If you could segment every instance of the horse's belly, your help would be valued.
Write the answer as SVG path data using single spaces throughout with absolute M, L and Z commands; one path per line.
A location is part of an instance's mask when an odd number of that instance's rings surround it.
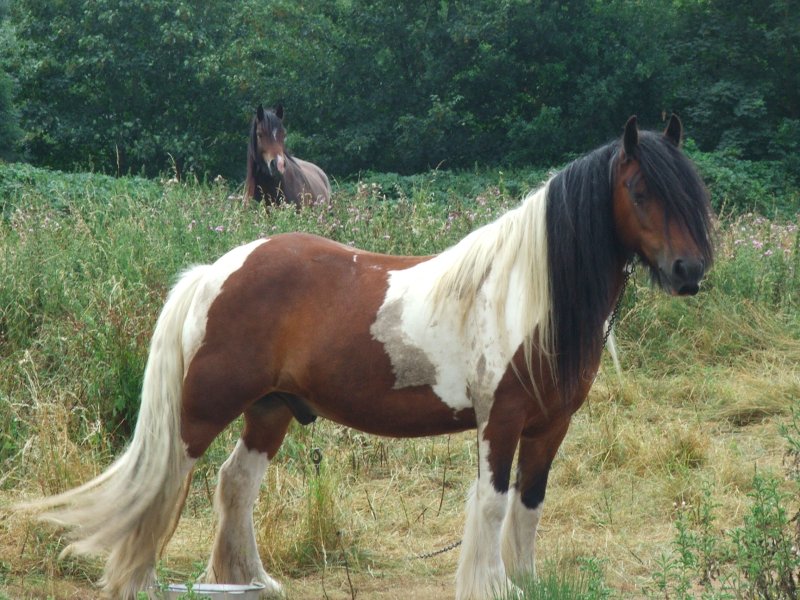
M 384 394 L 377 394 L 367 397 L 357 393 L 349 395 L 324 395 L 308 402 L 309 407 L 318 415 L 338 423 L 372 434 L 394 437 L 417 437 L 453 433 L 476 428 L 475 412 L 471 409 L 455 410 L 443 402 L 432 390 L 429 386 L 417 386 L 396 390 L 390 390 Z

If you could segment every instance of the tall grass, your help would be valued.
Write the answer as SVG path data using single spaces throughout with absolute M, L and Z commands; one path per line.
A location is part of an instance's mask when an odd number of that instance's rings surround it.
M 697 297 L 673 299 L 652 288 L 639 272 L 629 287 L 616 331 L 623 359 L 623 378 L 604 368 L 586 405 L 577 415 L 554 465 L 541 528 L 540 556 L 549 558 L 543 585 L 563 595 L 539 596 L 532 586 L 525 597 L 664 597 L 695 593 L 703 586 L 703 571 L 738 577 L 739 587 L 725 588 L 731 597 L 750 597 L 746 586 L 759 577 L 746 571 L 754 563 L 762 566 L 762 574 L 796 569 L 790 553 L 772 557 L 755 553 L 765 547 L 750 534 L 768 525 L 790 536 L 798 509 L 797 414 L 791 411 L 800 398 L 800 234 L 796 215 L 768 219 L 745 211 L 729 212 L 719 226 L 718 260 Z M 56 493 L 99 472 L 121 448 L 132 431 L 149 337 L 169 286 L 178 272 L 194 262 L 210 262 L 234 246 L 254 238 L 299 229 L 382 253 L 434 254 L 519 202 L 520 195 L 546 175 L 542 171 L 405 177 L 376 175 L 336 188 L 332 204 L 299 211 L 243 205 L 224 181 L 210 184 L 68 176 L 22 166 L 0 166 L 0 501 L 20 494 Z M 354 569 L 361 587 L 375 572 L 411 572 L 415 578 L 450 577 L 456 553 L 423 562 L 412 557 L 449 544 L 461 534 L 463 496 L 475 471 L 473 434 L 398 442 L 363 435 L 323 421 L 315 429 L 294 426 L 267 476 L 256 513 L 261 551 L 269 568 L 299 579 L 322 569 L 332 579 Z M 9 518 L 0 523 L 0 590 L 14 582 L 12 597 L 68 596 L 58 585 L 79 586 L 98 575 L 99 565 L 57 562 L 59 540 L 50 530 Z M 216 471 L 237 436 L 236 425 L 217 440 L 195 471 L 194 490 L 186 509 L 187 529 L 178 529 L 185 557 L 204 558 L 198 549 L 210 543 L 211 501 Z M 311 446 L 321 446 L 326 463 L 318 476 L 307 458 Z M 27 596 L 18 583 L 38 577 L 36 591 Z M 723 593 L 719 576 L 707 593 Z M 189 574 L 195 567 L 178 562 L 177 571 Z M 777 533 L 764 544 L 776 548 Z

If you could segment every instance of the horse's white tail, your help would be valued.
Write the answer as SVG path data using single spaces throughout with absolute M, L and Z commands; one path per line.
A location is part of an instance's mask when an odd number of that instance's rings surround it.
M 126 451 L 104 473 L 74 490 L 23 505 L 25 509 L 47 510 L 40 518 L 71 528 L 73 541 L 61 554 L 108 554 L 104 575 L 100 583 L 111 598 L 135 599 L 138 591 L 152 584 L 156 554 L 172 533 L 172 521 L 180 507 L 183 484 L 194 462 L 188 455 L 180 436 L 181 397 L 184 369 L 182 330 L 196 290 L 208 267 L 200 266 L 187 271 L 173 288 L 157 321 L 144 376 L 140 411 L 132 441 Z

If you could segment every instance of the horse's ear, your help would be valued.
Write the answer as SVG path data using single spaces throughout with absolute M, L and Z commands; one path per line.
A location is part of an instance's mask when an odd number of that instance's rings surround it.
M 257 109 L 256 113 L 258 121 L 263 121 L 264 119 L 264 109 L 262 104 L 259 104 L 257 108 Z
M 282 104 L 278 104 L 275 108 L 274 111 L 276 116 L 281 120 L 283 120 L 284 111 L 283 108 Z
M 638 134 L 637 117 L 634 115 L 628 119 L 625 126 L 623 138 L 623 148 L 627 159 L 633 158 L 638 144 Z
M 683 128 L 680 120 L 677 115 L 673 113 L 670 117 L 669 121 L 664 132 L 664 136 L 677 147 L 680 147 L 682 139 Z

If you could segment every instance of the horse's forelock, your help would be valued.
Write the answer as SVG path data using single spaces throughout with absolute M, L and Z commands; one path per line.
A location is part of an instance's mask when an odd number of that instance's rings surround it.
M 277 140 L 279 132 L 283 131 L 283 127 L 282 120 L 272 111 L 264 111 L 264 118 L 261 122 L 263 130 L 267 131 L 272 139 Z M 256 120 L 254 123 L 254 136 L 255 134 L 256 128 L 259 122 L 256 116 Z
M 251 161 L 259 162 L 263 162 L 258 151 L 258 129 L 260 125 L 264 131 L 268 132 L 269 136 L 276 141 L 278 140 L 278 133 L 283 130 L 282 122 L 274 112 L 265 110 L 261 120 L 258 115 L 254 116 L 251 122 L 248 149 L 248 154 Z
M 659 198 L 669 219 L 675 222 L 688 231 L 702 254 L 708 268 L 713 260 L 712 212 L 708 190 L 691 160 L 677 147 L 662 135 L 652 132 L 640 132 L 639 149 L 637 156 L 641 172 L 650 193 Z

